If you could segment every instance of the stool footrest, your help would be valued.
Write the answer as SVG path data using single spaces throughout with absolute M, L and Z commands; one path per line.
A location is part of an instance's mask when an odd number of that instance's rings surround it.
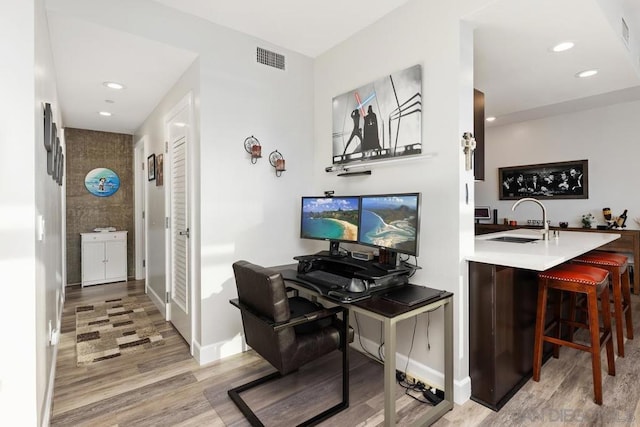
M 543 337 L 543 341 L 558 345 L 566 346 L 583 351 L 590 352 L 593 347 L 582 344 L 553 337 L 546 336 Z

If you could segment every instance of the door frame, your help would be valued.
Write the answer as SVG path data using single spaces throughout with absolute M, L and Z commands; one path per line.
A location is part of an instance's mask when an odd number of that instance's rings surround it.
M 187 131 L 185 132 L 187 148 L 186 152 L 187 172 L 186 176 L 188 189 L 187 204 L 190 235 L 188 242 L 188 263 L 189 279 L 187 284 L 188 290 L 189 317 L 191 333 L 191 339 L 189 343 L 191 355 L 194 355 L 195 337 L 195 312 L 194 271 L 194 238 L 195 230 L 193 230 L 193 186 L 194 182 L 193 159 L 193 148 L 195 119 L 194 115 L 193 94 L 190 90 L 165 116 L 164 123 L 164 134 L 165 142 L 164 147 L 165 183 L 164 187 L 165 195 L 165 243 L 165 294 L 169 296 L 165 301 L 166 320 L 171 322 L 171 299 L 170 295 L 172 274 L 171 268 L 172 264 L 171 229 L 169 229 L 171 208 L 171 174 L 167 172 L 171 162 L 171 154 L 168 148 L 170 141 L 170 127 L 174 118 L 186 108 L 187 114 Z
M 134 200 L 134 212 L 135 218 L 134 222 L 135 232 L 135 280 L 145 280 L 145 294 L 147 291 L 148 282 L 147 273 L 147 269 L 145 265 L 148 258 L 147 250 L 148 246 L 147 236 L 148 232 L 147 214 L 148 210 L 148 189 L 146 175 L 146 166 L 145 164 L 148 153 L 148 137 L 143 136 L 134 144 L 134 185 L 135 191 Z

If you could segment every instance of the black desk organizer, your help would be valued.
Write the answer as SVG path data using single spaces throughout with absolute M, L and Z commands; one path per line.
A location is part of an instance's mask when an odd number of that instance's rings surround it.
M 349 303 L 365 299 L 376 293 L 407 284 L 409 276 L 418 267 L 405 265 L 394 268 L 386 266 L 381 266 L 374 262 L 355 259 L 346 256 L 340 257 L 331 256 L 322 252 L 318 254 L 293 257 L 298 261 L 297 273 L 303 274 L 315 270 L 323 270 L 346 277 L 353 277 L 362 279 L 368 283 L 367 291 L 355 293 L 344 290 L 339 291 L 329 290 L 305 281 L 293 271 L 283 275 L 286 280 L 293 280 L 314 290 L 325 296 L 335 299 L 343 303 Z

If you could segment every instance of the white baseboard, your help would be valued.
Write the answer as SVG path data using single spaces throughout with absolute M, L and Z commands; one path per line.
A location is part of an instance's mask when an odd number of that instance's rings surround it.
M 154 304 L 158 309 L 161 313 L 165 320 L 167 316 L 165 299 L 154 292 L 154 291 L 151 287 L 147 287 L 147 294 Z
M 54 388 L 55 382 L 58 349 L 60 344 L 61 334 L 61 323 L 65 298 L 64 286 L 62 286 L 62 291 L 59 296 L 58 301 L 56 301 L 57 314 L 56 325 L 56 332 L 58 336 L 53 347 L 53 351 L 49 373 L 47 388 L 44 399 L 44 406 L 42 414 L 42 421 L 41 426 L 46 427 L 50 425 L 50 420 L 52 412 Z
M 408 367 L 407 364 L 407 357 L 396 352 L 396 367 L 402 370 L 407 367 L 407 373 L 418 380 L 442 390 L 444 387 L 444 374 L 427 366 L 413 360 L 409 360 Z M 470 377 L 467 376 L 461 380 L 454 380 L 454 402 L 460 405 L 469 400 L 471 394 Z M 364 337 L 360 337 L 356 333 L 354 341 L 351 345 L 354 349 L 366 354 L 360 345 L 360 340 L 370 353 L 376 353 L 371 349 L 377 349 L 380 344 Z
M 198 361 L 201 366 L 224 358 L 236 354 L 246 351 L 250 348 L 246 344 L 243 334 L 240 334 L 231 340 L 212 344 L 203 347 L 197 342 L 194 343 L 194 358 Z

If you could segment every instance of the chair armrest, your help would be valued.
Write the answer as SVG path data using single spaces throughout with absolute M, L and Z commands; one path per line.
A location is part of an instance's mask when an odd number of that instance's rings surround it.
M 250 307 L 242 303 L 237 298 L 235 299 L 229 300 L 230 304 L 240 309 L 241 311 L 245 311 L 258 318 L 268 325 L 276 332 L 283 329 L 329 317 L 341 312 L 344 312 L 348 309 L 338 306 L 318 310 L 289 320 L 285 322 L 275 322 L 256 312 Z
M 311 322 L 328 317 L 334 316 L 336 314 L 345 311 L 346 309 L 339 307 L 334 307 L 332 308 L 328 308 L 305 314 L 305 315 L 290 319 L 289 321 L 285 322 L 274 323 L 273 328 L 276 332 L 286 328 L 295 326 Z
M 285 289 L 285 290 L 287 293 L 292 292 L 294 293 L 294 296 L 299 296 L 299 292 L 298 289 L 287 286 Z

